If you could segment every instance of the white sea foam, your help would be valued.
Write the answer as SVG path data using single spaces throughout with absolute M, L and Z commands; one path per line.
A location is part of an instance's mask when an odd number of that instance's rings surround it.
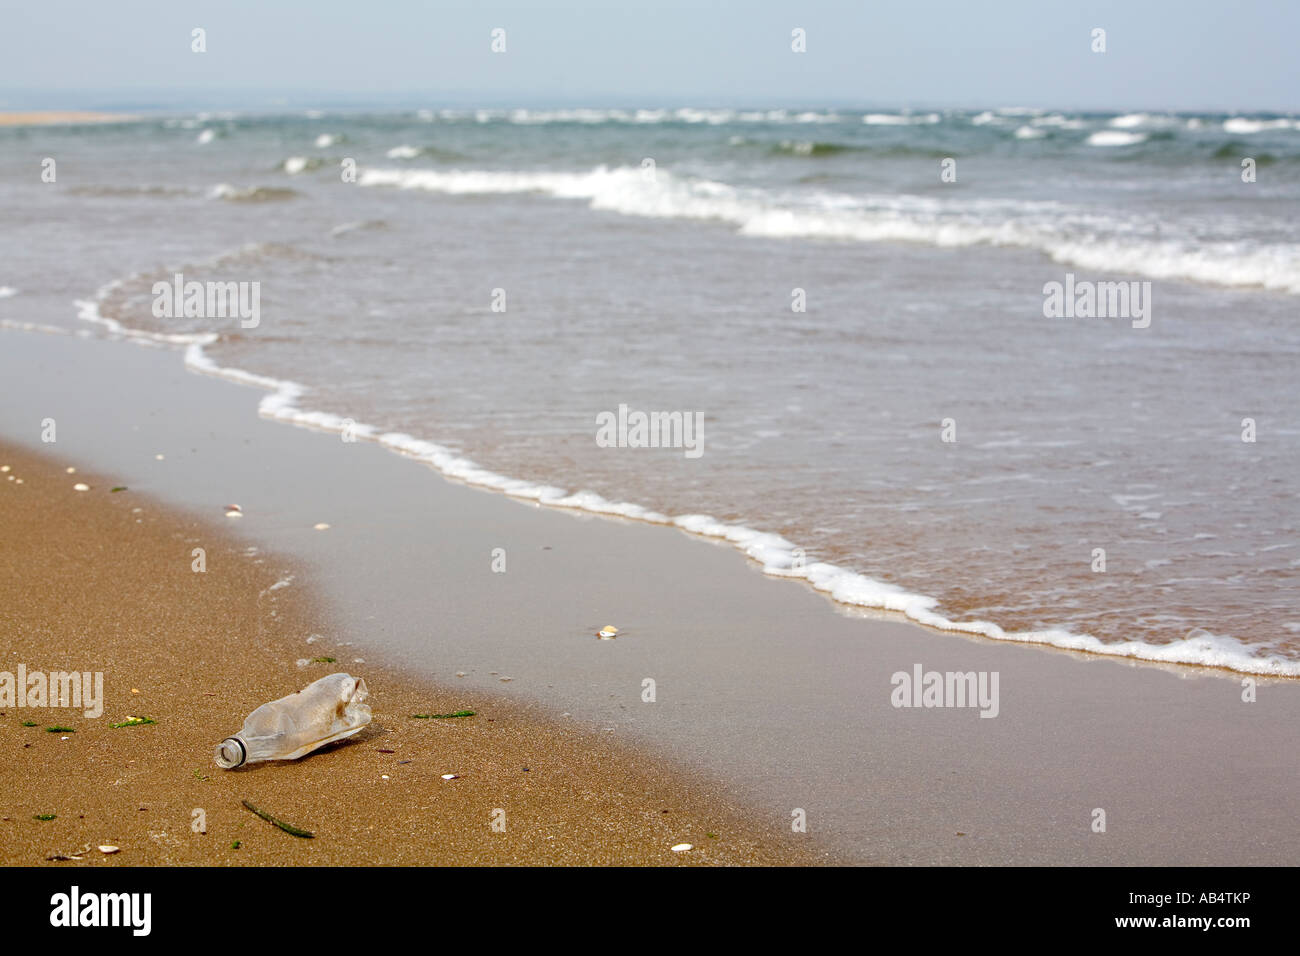
M 411 159 L 420 156 L 420 149 L 413 146 L 403 144 L 387 151 L 386 157 L 395 159 Z
M 1251 119 L 1242 117 L 1235 117 L 1227 120 L 1223 123 L 1223 131 L 1236 135 L 1248 135 L 1271 130 L 1300 129 L 1300 120 L 1294 120 L 1283 118 L 1268 120 Z
M 74 303 L 78 310 L 77 317 L 82 320 L 103 326 L 112 334 L 132 339 L 161 344 L 180 345 L 200 345 L 213 343 L 220 337 L 214 333 L 161 333 L 136 329 L 124 326 L 115 319 L 100 314 L 99 305 L 107 294 L 121 284 L 121 280 L 115 280 L 101 289 L 94 300 L 78 300 Z
M 1091 134 L 1087 140 L 1088 145 L 1099 147 L 1119 147 L 1138 144 L 1145 141 L 1147 137 L 1145 133 L 1128 132 L 1117 130 L 1101 130 Z
M 536 193 L 560 199 L 585 200 L 592 209 L 648 218 L 718 220 L 736 225 L 740 234 L 755 237 L 915 242 L 944 247 L 987 245 L 1021 247 L 1040 251 L 1056 261 L 1106 271 L 1300 294 L 1300 250 L 1293 244 L 1266 246 L 1229 242 L 1209 242 L 1194 236 L 1160 241 L 1133 238 L 1131 223 L 1115 219 L 1112 240 L 1096 234 L 1096 217 L 1075 216 L 1083 225 L 1070 229 L 1070 209 L 1057 203 L 1001 201 L 982 204 L 907 196 L 851 196 L 824 193 L 798 200 L 759 189 L 741 189 L 714 180 L 681 178 L 662 168 L 649 178 L 638 167 L 598 168 L 583 172 L 368 168 L 361 173 L 360 186 L 423 190 L 454 195 Z M 1119 131 L 1101 131 L 1093 136 L 1142 136 Z
M 863 116 L 863 123 L 869 125 L 888 125 L 893 126 L 926 125 L 935 124 L 941 122 L 941 116 L 937 113 L 915 114 L 895 114 L 871 113 Z
M 1133 113 L 1115 117 L 1110 120 L 1108 125 L 1117 129 L 1131 129 L 1139 127 L 1149 122 L 1150 116 L 1145 113 Z
M 9 286 L 0 286 L 0 299 L 12 297 L 18 294 L 19 289 Z
M 1042 138 L 1047 135 L 1043 130 L 1034 128 L 1028 125 L 1021 125 L 1015 132 L 1015 138 L 1025 140 Z
M 197 145 L 206 145 L 210 143 L 216 138 L 217 134 L 215 130 L 211 128 L 207 128 L 202 130 L 196 138 Z

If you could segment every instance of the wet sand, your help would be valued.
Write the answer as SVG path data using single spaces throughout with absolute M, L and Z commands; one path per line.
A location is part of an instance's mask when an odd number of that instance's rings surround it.
M 104 713 L 88 718 L 82 709 L 0 706 L 0 862 L 7 865 L 566 864 L 784 864 L 816 860 L 806 845 L 774 828 L 755 825 L 709 782 L 630 750 L 620 742 L 480 690 L 436 687 L 361 660 L 363 652 L 340 643 L 294 564 L 239 542 L 220 524 L 169 511 L 113 475 L 82 468 L 69 475 L 66 463 L 0 444 L 0 610 L 4 670 L 103 672 Z M 212 748 L 258 705 L 341 669 L 367 679 L 374 721 L 356 737 L 294 762 L 263 763 L 225 772 L 213 765 Z M 315 835 L 308 840 L 281 831 L 241 806 L 243 800 Z M 473 709 L 474 717 L 416 719 L 413 714 L 445 714 Z M 206 571 L 194 571 L 194 548 L 204 548 Z M 149 717 L 156 723 L 113 728 L 132 717 Z M 337 662 L 297 663 L 322 656 Z M 294 587 L 275 587 L 294 574 Z M 108 856 L 98 846 L 121 847 Z

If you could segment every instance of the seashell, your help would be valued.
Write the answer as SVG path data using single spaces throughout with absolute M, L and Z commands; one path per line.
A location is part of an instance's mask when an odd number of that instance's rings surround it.
M 89 486 L 83 483 L 78 483 L 73 486 L 75 491 L 84 492 L 90 490 Z
M 596 636 L 601 639 L 604 640 L 614 639 L 618 633 L 618 628 L 612 625 L 606 625 L 598 632 Z
M 164 460 L 165 455 L 161 454 L 157 454 L 154 456 L 156 460 Z
M 458 779 L 458 775 L 449 773 L 447 774 L 443 774 L 442 777 L 443 780 L 449 780 Z
M 66 467 L 66 473 L 71 474 L 76 473 L 76 467 Z
M 9 472 L 11 470 L 11 466 L 7 465 L 2 465 L 4 466 L 0 466 L 0 472 L 5 473 Z
M 103 854 L 110 855 L 120 851 L 120 847 L 113 845 L 99 845 L 98 848 Z
M 330 524 L 321 522 L 314 525 L 314 530 L 320 531 L 330 529 Z
M 671 847 L 672 852 L 684 852 L 693 849 L 693 845 L 689 843 L 680 843 Z

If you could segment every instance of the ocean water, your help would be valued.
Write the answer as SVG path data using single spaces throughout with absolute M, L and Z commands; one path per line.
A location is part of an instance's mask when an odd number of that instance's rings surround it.
M 1300 676 L 1300 421 L 1300 119 L 1281 115 L 1085 114 L 1019 109 L 920 112 L 675 109 L 159 116 L 119 125 L 0 130 L 0 323 L 79 330 L 177 348 L 179 362 L 267 389 L 263 414 L 379 440 L 458 478 L 552 504 L 663 522 L 731 541 L 775 575 L 802 578 L 842 603 L 897 610 L 928 626 L 1143 658 Z M 180 273 L 186 281 L 258 283 L 260 322 L 246 329 L 238 317 L 157 315 L 155 285 Z M 700 416 L 702 450 L 602 446 L 597 416 L 621 408 Z M 1044 316 L 1046 283 L 1142 282 L 1146 318 Z M 955 160 L 956 181 L 940 179 L 945 160 Z M 55 160 L 55 182 L 41 180 L 45 159 Z

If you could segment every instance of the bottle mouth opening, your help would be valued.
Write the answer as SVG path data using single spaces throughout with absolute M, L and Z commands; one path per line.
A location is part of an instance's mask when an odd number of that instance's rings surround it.
M 215 758 L 217 765 L 223 769 L 232 769 L 241 766 L 247 760 L 247 750 L 242 741 L 235 737 L 229 737 L 218 744 L 215 751 Z

